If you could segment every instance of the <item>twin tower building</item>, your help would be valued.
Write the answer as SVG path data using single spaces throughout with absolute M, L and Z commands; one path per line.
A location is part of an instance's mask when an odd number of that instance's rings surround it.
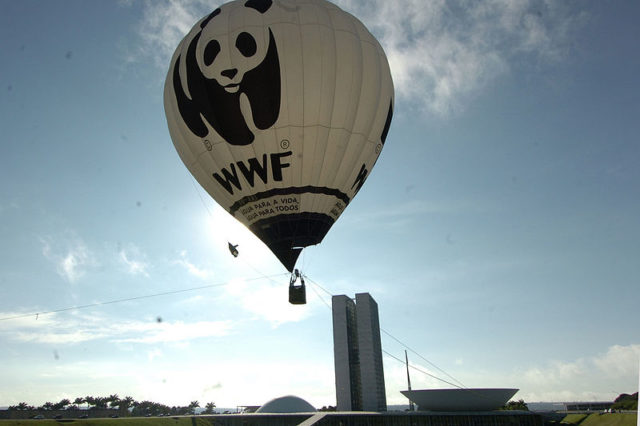
M 357 293 L 354 300 L 344 295 L 332 296 L 334 353 L 337 411 L 374 411 L 378 412 L 387 410 L 378 309 L 377 302 L 367 293 Z

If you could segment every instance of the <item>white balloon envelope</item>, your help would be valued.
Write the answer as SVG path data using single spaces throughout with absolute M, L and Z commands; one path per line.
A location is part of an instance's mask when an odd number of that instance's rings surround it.
M 326 0 L 238 0 L 223 5 L 199 21 L 179 44 L 172 58 L 164 89 L 165 111 L 172 140 L 184 164 L 210 196 L 264 242 L 291 272 L 303 247 L 320 243 L 330 228 L 363 185 L 383 148 L 392 117 L 394 97 L 393 84 L 387 59 L 381 46 L 359 20 Z

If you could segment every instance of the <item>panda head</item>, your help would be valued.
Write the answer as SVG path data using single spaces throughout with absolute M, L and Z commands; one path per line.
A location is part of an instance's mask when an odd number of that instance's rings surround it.
M 214 80 L 229 93 L 235 93 L 239 91 L 241 82 L 247 72 L 256 68 L 264 62 L 269 46 L 269 32 L 262 24 L 262 14 L 270 8 L 271 0 L 258 2 L 254 0 L 245 3 L 241 14 L 235 9 L 217 9 L 200 24 L 202 31 L 196 47 L 196 56 L 199 67 L 204 77 L 210 80 Z M 236 25 L 237 19 L 241 19 L 242 27 Z
M 249 0 L 243 3 L 231 3 L 215 10 L 200 22 L 190 34 L 190 40 L 173 65 L 173 85 L 179 110 L 185 124 L 196 136 L 205 137 L 209 132 L 208 127 L 202 118 L 230 145 L 246 145 L 252 143 L 255 136 L 252 129 L 264 130 L 274 125 L 279 115 L 281 91 L 279 58 L 273 32 L 263 24 L 263 14 L 270 10 L 272 0 Z M 251 108 L 251 118 L 245 117 L 240 106 L 241 98 Z M 186 79 L 186 88 L 182 85 Z

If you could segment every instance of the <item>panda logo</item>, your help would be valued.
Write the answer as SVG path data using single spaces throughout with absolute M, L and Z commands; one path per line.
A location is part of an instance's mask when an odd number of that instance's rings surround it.
M 254 141 L 254 129 L 264 130 L 274 125 L 279 116 L 281 97 L 280 65 L 277 48 L 272 31 L 268 28 L 268 40 L 261 25 L 250 25 L 220 34 L 220 26 L 227 23 L 224 10 L 218 8 L 203 20 L 188 46 L 186 55 L 183 51 L 177 58 L 173 67 L 173 85 L 179 111 L 184 122 L 194 135 L 204 138 L 210 132 L 202 117 L 229 144 L 238 146 L 249 145 Z M 272 6 L 272 0 L 247 0 L 242 8 L 247 20 L 265 13 Z M 186 94 L 182 84 L 180 73 L 182 60 L 188 91 L 190 97 Z

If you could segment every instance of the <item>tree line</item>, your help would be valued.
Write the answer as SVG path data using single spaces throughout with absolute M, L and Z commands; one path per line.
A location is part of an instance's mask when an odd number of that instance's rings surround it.
M 66 398 L 56 402 L 46 402 L 42 405 L 37 407 L 30 405 L 24 401 L 16 405 L 9 406 L 7 410 L 34 410 L 43 411 L 109 409 L 113 409 L 123 414 L 128 413 L 133 416 L 160 415 L 190 415 L 195 414 L 195 410 L 201 406 L 198 401 L 191 401 L 189 405 L 185 406 L 171 406 L 147 400 L 141 401 L 137 401 L 129 395 L 121 399 L 117 394 L 113 394 L 107 397 L 99 397 L 89 396 L 76 398 L 72 401 Z M 216 406 L 215 402 L 207 402 L 203 414 L 214 414 Z

